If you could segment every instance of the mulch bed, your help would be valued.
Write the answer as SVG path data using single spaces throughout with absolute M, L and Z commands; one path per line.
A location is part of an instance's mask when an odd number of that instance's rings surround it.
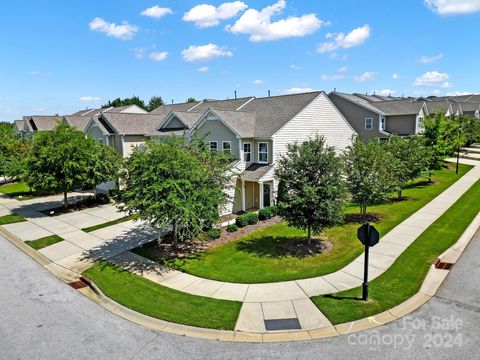
M 67 207 L 61 206 L 40 211 L 42 214 L 49 216 L 56 216 L 68 213 L 74 212 L 107 204 L 110 202 L 103 198 L 96 198 L 92 197 L 84 198 L 81 200 L 71 203 L 69 203 Z
M 358 213 L 351 213 L 345 215 L 345 222 L 348 223 L 363 223 L 367 221 L 370 222 L 379 222 L 381 219 L 381 214 L 377 213 L 368 213 L 365 215 Z
M 319 254 L 323 253 L 328 252 L 333 248 L 333 244 L 329 241 L 321 238 L 312 238 L 309 246 L 307 238 L 302 238 L 293 240 L 281 245 L 283 249 L 287 250 L 288 254 L 295 257 L 302 257 Z

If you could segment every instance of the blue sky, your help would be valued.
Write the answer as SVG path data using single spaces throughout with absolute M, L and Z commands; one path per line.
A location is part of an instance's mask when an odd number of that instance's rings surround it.
M 235 89 L 240 96 L 266 96 L 269 89 L 273 95 L 313 89 L 330 91 L 391 93 L 397 95 L 449 94 L 480 91 L 480 49 L 478 42 L 480 15 L 480 0 L 316 1 L 283 0 L 255 1 L 152 0 L 78 1 L 23 1 L 3 2 L 0 17 L 2 52 L 0 58 L 0 120 L 9 121 L 31 114 L 67 114 L 88 107 L 97 107 L 112 98 L 136 95 L 147 100 L 153 95 L 161 95 L 166 102 L 181 102 L 192 96 L 198 99 L 232 97 Z

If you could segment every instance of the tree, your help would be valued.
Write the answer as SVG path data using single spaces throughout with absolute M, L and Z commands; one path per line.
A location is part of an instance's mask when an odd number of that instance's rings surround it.
M 148 111 L 151 111 L 161 106 L 162 105 L 164 105 L 164 102 L 161 96 L 152 96 L 149 101 L 147 108 Z
M 311 244 L 312 232 L 317 235 L 326 228 L 342 221 L 343 217 L 343 209 L 346 199 L 346 190 L 345 183 L 342 177 L 343 173 L 343 168 L 341 160 L 336 154 L 334 148 L 326 145 L 324 137 L 318 136 L 302 143 L 288 144 L 286 155 L 281 156 L 274 174 L 284 186 L 283 199 L 278 203 L 280 215 L 287 221 L 289 225 L 307 231 L 308 245 Z
M 144 146 L 135 148 L 126 162 L 121 181 L 123 188 L 120 192 L 119 199 L 123 204 L 122 209 L 127 211 L 139 213 L 139 217 L 161 228 L 170 227 L 172 242 L 177 245 L 177 239 L 183 241 L 191 239 L 202 231 L 209 228 L 219 220 L 219 208 L 227 201 L 227 196 L 224 190 L 230 182 L 227 174 L 228 164 L 223 153 L 209 152 L 203 143 L 193 141 L 187 147 L 185 138 L 177 138 L 173 136 L 160 143 L 152 141 L 147 142 Z
M 26 170 L 26 160 L 29 154 L 31 146 L 31 141 L 28 139 L 20 139 L 15 134 L 12 124 L 8 123 L 0 123 L 0 175 L 11 178 L 22 180 L 25 178 Z
M 102 105 L 102 108 L 117 107 L 131 105 L 136 105 L 145 110 L 147 110 L 147 108 L 144 101 L 142 100 L 137 96 L 131 96 L 133 97 L 129 98 L 122 99 L 118 97 L 112 101 L 109 100 L 106 104 Z
M 447 118 L 443 113 L 439 112 L 432 117 L 425 120 L 425 129 L 423 135 L 427 146 L 431 148 L 432 154 L 430 167 L 434 169 L 439 169 L 442 167 L 443 161 L 446 157 L 453 155 L 457 148 L 464 145 L 466 141 L 465 134 L 461 130 L 460 123 L 456 120 Z
M 119 172 L 122 162 L 122 158 L 113 147 L 104 145 L 100 143 L 95 143 L 90 152 L 90 156 L 87 167 L 88 171 L 86 185 L 92 186 L 95 196 L 97 196 L 96 185 L 110 181 L 118 180 Z
M 194 97 L 190 97 L 185 101 L 188 103 L 196 102 L 197 101 Z
M 464 144 L 468 146 L 473 143 L 480 141 L 480 121 L 471 116 L 462 115 L 457 118 L 457 120 L 466 144 Z
M 53 131 L 36 133 L 34 139 L 31 154 L 27 160 L 27 183 L 37 191 L 49 193 L 56 192 L 63 192 L 64 196 L 64 206 L 67 207 L 67 193 L 83 186 L 88 183 L 89 169 L 92 151 L 96 144 L 94 138 L 86 137 L 84 133 L 73 128 L 61 122 Z
M 421 138 L 416 136 L 406 137 L 400 137 L 396 135 L 391 137 L 388 141 L 382 144 L 384 149 L 390 153 L 393 159 L 387 164 L 392 181 L 391 185 L 396 192 L 397 190 L 398 198 L 401 199 L 403 190 L 409 182 L 419 177 L 423 172 L 427 170 L 431 160 L 430 157 L 430 151 L 424 144 L 424 140 Z
M 383 149 L 381 145 L 372 141 L 365 143 L 356 136 L 344 152 L 344 160 L 347 182 L 349 191 L 353 199 L 360 207 L 360 213 L 365 216 L 367 213 L 367 207 L 375 204 L 388 202 L 392 189 L 392 181 L 389 164 L 395 160 L 391 154 Z

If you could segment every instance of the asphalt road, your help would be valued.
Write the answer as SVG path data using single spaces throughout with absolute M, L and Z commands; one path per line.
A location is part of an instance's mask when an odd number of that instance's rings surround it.
M 406 359 L 445 359 L 449 358 L 479 359 L 480 344 L 480 231 L 459 262 L 452 270 L 438 295 L 410 316 L 377 329 L 357 334 L 307 342 L 267 344 L 241 344 L 194 339 L 150 330 L 121 319 L 101 308 L 52 276 L 35 262 L 0 236 L 0 359 L 211 359 Z

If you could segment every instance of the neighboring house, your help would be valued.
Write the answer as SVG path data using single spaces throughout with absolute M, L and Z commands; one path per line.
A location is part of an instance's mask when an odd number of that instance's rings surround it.
M 434 115 L 440 112 L 444 114 L 446 116 L 451 116 L 455 114 L 454 105 L 451 101 L 447 99 L 448 100 L 430 100 L 425 102 L 428 112 L 429 115 Z
M 54 130 L 57 125 L 63 121 L 61 116 L 57 115 L 53 116 L 34 115 L 30 116 L 23 116 L 24 126 L 24 131 L 26 136 L 29 137 L 33 136 L 34 133 L 41 131 L 50 131 Z
M 467 102 L 463 103 L 458 103 L 458 110 L 459 114 L 464 115 L 470 116 L 475 118 L 478 119 L 480 118 L 480 104 L 478 103 L 472 103 Z
M 90 120 L 90 117 L 86 116 L 82 116 L 66 115 L 68 116 L 63 116 L 62 121 L 70 126 L 75 128 L 80 131 L 84 132 Z
M 101 112 L 105 113 L 109 112 L 122 113 L 131 113 L 144 114 L 149 113 L 143 109 L 136 105 L 125 105 L 127 106 L 113 107 L 94 109 L 90 109 L 80 110 L 70 115 L 73 116 L 78 116 L 87 117 L 98 116 Z
M 16 136 L 22 138 L 25 136 L 25 124 L 24 120 L 14 120 L 13 124 L 13 128 Z
M 275 161 L 287 152 L 287 145 L 297 141 L 301 142 L 317 134 L 324 136 L 328 145 L 335 146 L 339 152 L 349 145 L 356 132 L 332 103 L 324 92 L 313 92 L 309 93 L 261 98 L 252 97 L 226 100 L 205 100 L 188 109 L 171 110 L 164 118 L 156 129 L 148 134 L 153 139 L 173 134 L 178 136 L 186 132 L 188 139 L 196 135 L 204 139 L 212 151 L 223 151 L 231 153 L 237 159 L 232 166 L 235 184 L 228 193 L 230 200 L 222 214 L 261 208 L 275 203 L 278 185 L 274 175 Z
M 333 103 L 346 118 L 362 139 L 366 140 L 385 139 L 394 134 L 405 136 L 421 133 L 424 128 L 424 119 L 428 115 L 428 111 L 424 101 L 418 101 L 410 98 L 404 99 L 356 94 L 349 94 L 337 92 L 330 92 L 329 97 Z

